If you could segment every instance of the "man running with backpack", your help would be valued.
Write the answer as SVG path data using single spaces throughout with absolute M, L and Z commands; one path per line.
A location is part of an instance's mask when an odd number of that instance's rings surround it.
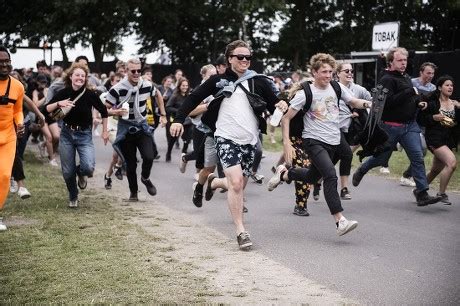
M 369 101 L 354 98 L 345 87 L 332 80 L 332 76 L 336 66 L 335 60 L 330 54 L 319 53 L 310 58 L 310 63 L 314 79 L 314 83 L 303 86 L 304 90 L 299 90 L 291 100 L 289 109 L 282 119 L 284 151 L 285 159 L 289 164 L 293 157 L 289 143 L 289 123 L 299 111 L 304 111 L 302 139 L 304 148 L 310 159 L 311 163 L 310 169 L 302 168 L 292 168 L 288 170 L 284 165 L 278 166 L 275 174 L 268 183 L 268 190 L 271 191 L 277 187 L 281 181 L 302 181 L 312 184 L 323 176 L 325 199 L 331 213 L 334 217 L 337 228 L 337 234 L 341 236 L 349 232 L 357 227 L 358 222 L 346 219 L 342 214 L 343 210 L 337 188 L 337 174 L 332 160 L 340 143 L 339 114 L 339 100 L 341 99 L 354 108 L 365 108 L 370 106 Z

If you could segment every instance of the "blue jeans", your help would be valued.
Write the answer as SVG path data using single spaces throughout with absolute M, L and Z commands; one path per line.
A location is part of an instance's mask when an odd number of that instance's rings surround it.
M 422 146 L 419 134 L 421 133 L 420 127 L 415 121 L 399 126 L 394 126 L 383 123 L 382 128 L 387 132 L 389 137 L 388 141 L 391 148 L 395 147 L 398 142 L 402 145 L 410 161 L 410 165 L 413 177 L 418 191 L 425 191 L 429 189 L 429 186 L 427 181 Z M 379 166 L 383 166 L 388 160 L 392 154 L 392 150 L 388 150 L 375 157 L 371 157 L 362 164 L 358 171 L 364 174 L 373 168 Z
M 92 139 L 92 131 L 90 128 L 80 131 L 73 131 L 64 125 L 61 131 L 61 135 L 59 145 L 62 172 L 69 194 L 69 200 L 73 201 L 78 199 L 78 189 L 76 179 L 76 175 L 87 176 L 92 176 L 95 166 L 95 151 Z M 78 152 L 80 163 L 78 167 L 76 163 L 76 153 Z

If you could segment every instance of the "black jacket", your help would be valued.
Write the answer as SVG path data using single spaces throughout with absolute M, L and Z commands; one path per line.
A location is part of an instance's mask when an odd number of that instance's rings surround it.
M 221 89 L 215 86 L 221 79 L 225 79 L 229 81 L 235 82 L 238 78 L 237 74 L 228 68 L 223 75 L 213 75 L 206 81 L 197 88 L 193 90 L 189 96 L 185 100 L 177 112 L 174 122 L 183 124 L 189 113 L 194 109 L 206 98 L 211 95 L 215 96 Z M 255 77 L 253 82 L 248 80 L 250 91 L 255 93 L 262 97 L 267 103 L 267 110 L 271 113 L 273 113 L 275 109 L 275 104 L 279 101 L 268 79 L 264 77 Z M 208 126 L 211 130 L 215 131 L 215 125 L 223 98 L 223 96 L 211 101 L 206 112 L 202 117 L 202 122 Z M 259 122 L 259 127 L 262 133 L 266 133 L 266 122 L 261 113 L 255 113 Z
M 397 71 L 384 71 L 382 77 L 379 82 L 385 88 L 389 90 L 382 115 L 382 121 L 405 123 L 415 120 L 418 108 L 417 106 L 420 99 L 413 88 L 410 77 L 406 74 L 402 74 Z

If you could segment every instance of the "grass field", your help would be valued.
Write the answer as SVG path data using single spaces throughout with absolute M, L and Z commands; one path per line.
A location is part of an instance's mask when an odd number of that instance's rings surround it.
M 0 234 L 0 304 L 37 304 L 62 303 L 66 304 L 121 303 L 125 304 L 146 303 L 176 303 L 185 304 L 206 302 L 206 296 L 214 293 L 210 293 L 205 279 L 194 277 L 192 265 L 173 259 L 167 255 L 167 250 L 164 246 L 166 237 L 158 237 L 148 233 L 140 227 L 129 222 L 129 211 L 122 211 L 109 204 L 119 200 L 111 198 L 94 190 L 87 190 L 81 198 L 81 208 L 73 210 L 68 208 L 67 194 L 64 182 L 58 170 L 42 163 L 27 153 L 26 158 L 27 186 L 32 193 L 32 198 L 22 201 L 15 193 L 9 196 L 4 212 L 5 221 L 9 226 L 9 230 Z

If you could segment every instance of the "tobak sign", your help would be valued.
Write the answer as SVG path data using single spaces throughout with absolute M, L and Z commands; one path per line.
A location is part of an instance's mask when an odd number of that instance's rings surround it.
M 393 47 L 398 47 L 399 41 L 399 29 L 400 25 L 399 22 L 391 22 L 387 23 L 383 23 L 374 25 L 373 29 L 372 38 L 372 49 L 378 51 L 385 51 Z

